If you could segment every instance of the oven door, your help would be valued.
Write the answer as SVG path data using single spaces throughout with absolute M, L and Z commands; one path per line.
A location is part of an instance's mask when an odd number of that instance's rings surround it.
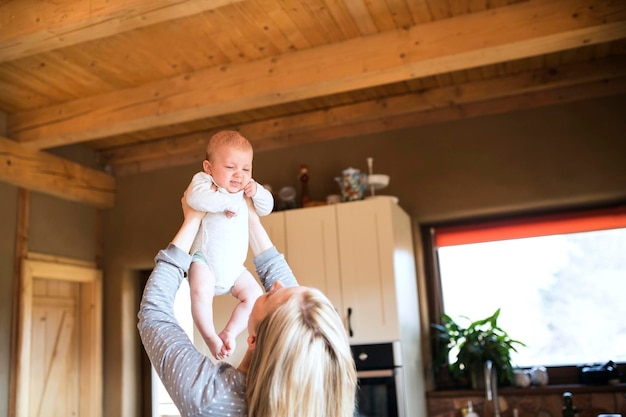
M 404 417 L 403 400 L 400 396 L 400 391 L 396 388 L 400 386 L 402 368 L 396 368 L 392 369 L 361 371 L 357 372 L 359 387 L 357 395 L 357 408 L 356 417 Z

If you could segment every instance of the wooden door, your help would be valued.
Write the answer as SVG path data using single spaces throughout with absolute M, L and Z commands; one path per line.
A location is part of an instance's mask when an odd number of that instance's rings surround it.
M 29 259 L 23 260 L 20 304 L 19 351 L 20 356 L 17 373 L 16 417 L 102 416 L 101 321 L 101 271 L 88 266 L 61 262 L 57 259 L 29 254 Z
M 79 332 L 75 325 L 79 322 L 78 311 L 79 301 L 77 284 L 57 285 L 66 283 L 47 282 L 36 278 L 33 283 L 34 290 L 31 335 L 31 376 L 29 380 L 30 403 L 32 408 L 29 414 L 35 416 L 78 415 L 78 402 L 80 393 L 77 376 L 79 368 L 78 339 Z

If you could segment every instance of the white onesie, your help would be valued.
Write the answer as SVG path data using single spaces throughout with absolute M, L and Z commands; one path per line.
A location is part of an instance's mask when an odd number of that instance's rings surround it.
M 216 184 L 217 190 L 210 189 L 214 182 L 211 175 L 199 171 L 193 177 L 186 194 L 189 206 L 196 210 L 206 212 L 190 252 L 194 257 L 194 261 L 204 259 L 215 276 L 216 284 L 216 296 L 229 292 L 237 278 L 241 275 L 245 268 L 244 263 L 247 256 L 249 239 L 248 232 L 248 207 L 244 197 L 243 190 L 236 193 L 230 193 Z M 261 216 L 270 214 L 273 208 L 273 198 L 271 193 L 261 185 L 257 183 L 257 190 L 252 199 L 256 212 Z M 225 210 L 236 214 L 232 217 L 226 217 Z

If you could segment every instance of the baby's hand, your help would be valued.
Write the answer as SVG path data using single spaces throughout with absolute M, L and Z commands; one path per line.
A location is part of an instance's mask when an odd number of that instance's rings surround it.
M 236 214 L 236 213 L 229 210 L 227 210 L 224 212 L 227 218 L 231 218 L 237 215 Z
M 244 188 L 245 195 L 252 198 L 256 195 L 257 189 L 257 185 L 256 181 L 252 180 L 250 180 L 246 185 Z

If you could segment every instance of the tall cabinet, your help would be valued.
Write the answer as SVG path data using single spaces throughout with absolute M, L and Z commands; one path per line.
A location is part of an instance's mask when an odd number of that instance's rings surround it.
M 351 344 L 364 344 L 400 341 L 408 415 L 426 415 L 424 373 L 420 344 L 420 324 L 414 250 L 410 217 L 390 198 L 381 198 L 281 212 L 275 214 L 284 217 L 284 253 L 300 284 L 318 288 L 327 295 L 343 318 Z

